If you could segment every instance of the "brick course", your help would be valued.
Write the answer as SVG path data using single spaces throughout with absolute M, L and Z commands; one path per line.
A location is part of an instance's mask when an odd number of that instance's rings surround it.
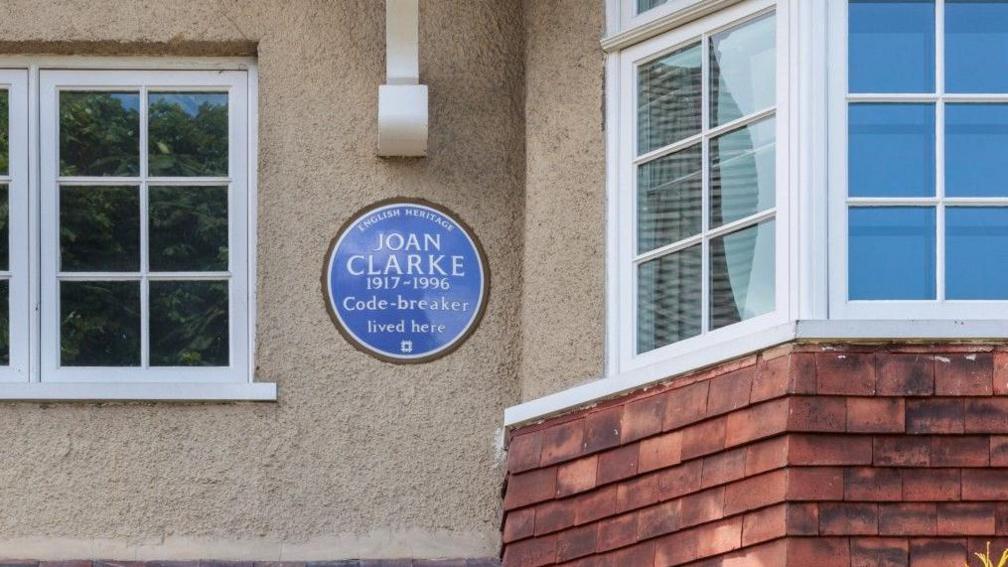
M 1008 545 L 1008 347 L 1001 345 L 829 345 L 797 344 L 777 348 L 697 372 L 572 413 L 513 430 L 509 434 L 508 474 L 505 486 L 502 559 L 504 567 L 531 567 L 541 565 L 602 566 L 774 566 L 963 565 L 969 551 Z

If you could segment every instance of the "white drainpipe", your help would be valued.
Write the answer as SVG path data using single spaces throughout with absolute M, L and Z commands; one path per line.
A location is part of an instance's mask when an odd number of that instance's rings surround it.
M 400 156 L 425 156 L 427 151 L 428 125 L 428 86 L 419 84 L 418 15 L 418 0 L 386 0 L 386 59 L 387 75 L 386 84 L 379 86 L 378 137 L 378 155 L 383 157 Z

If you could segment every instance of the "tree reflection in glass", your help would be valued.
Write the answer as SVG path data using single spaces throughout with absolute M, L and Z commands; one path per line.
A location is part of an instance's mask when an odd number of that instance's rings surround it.
M 7 184 L 0 184 L 0 271 L 6 271 L 10 269 L 9 262 L 10 251 L 9 236 L 9 192 Z
M 10 343 L 9 304 L 9 280 L 0 280 L 0 366 L 4 366 L 9 365 L 10 361 L 9 352 Z
M 228 188 L 223 186 L 188 187 L 166 186 L 162 187 L 151 187 L 149 197 L 150 215 L 150 270 L 155 271 L 223 271 L 228 269 Z
M 140 285 L 138 281 L 120 282 L 64 281 L 60 283 L 61 364 L 65 366 L 138 366 L 140 362 Z
M 5 90 L 0 90 L 0 175 L 4 176 L 9 174 L 9 93 Z
M 80 91 L 61 91 L 60 96 L 60 174 L 64 176 L 138 176 L 140 172 L 140 126 L 139 93 Z
M 60 271 L 94 271 L 98 272 L 135 271 L 140 270 L 140 208 L 138 188 L 134 186 L 93 187 L 89 186 L 62 186 L 60 190 Z
M 228 283 L 221 281 L 206 282 L 200 281 L 152 281 L 150 285 L 150 353 L 152 366 L 227 366 L 229 362 L 228 337 Z
M 157 177 L 180 176 L 228 176 L 228 95 L 224 93 L 177 93 L 149 93 L 149 141 L 148 145 L 149 175 Z

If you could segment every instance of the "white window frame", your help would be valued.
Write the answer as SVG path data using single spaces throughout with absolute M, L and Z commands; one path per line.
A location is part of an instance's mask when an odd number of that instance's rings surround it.
M 657 20 L 668 15 L 678 13 L 685 9 L 693 8 L 703 3 L 703 0 L 668 0 L 664 3 L 644 12 L 637 13 L 637 0 L 622 0 L 620 8 L 620 21 L 621 29 L 626 29 L 638 27 Z
M 27 148 L 16 171 L 12 154 L 12 179 L 24 186 L 23 208 L 30 223 L 12 231 L 12 243 L 17 237 L 32 283 L 25 283 L 23 325 L 31 329 L 23 347 L 27 369 L 13 378 L 0 373 L 0 399 L 51 400 L 276 400 L 276 384 L 254 381 L 257 168 L 258 106 L 258 76 L 254 58 L 137 58 L 0 56 L 0 84 L 13 84 L 8 77 L 21 77 L 19 107 L 11 111 L 22 137 L 12 148 Z M 127 368 L 59 367 L 58 263 L 58 215 L 56 189 L 58 166 L 58 90 L 101 90 L 105 88 L 168 91 L 204 91 L 229 92 L 229 178 L 208 180 L 229 183 L 229 365 L 225 367 L 185 367 Z M 101 178 L 98 183 L 141 185 L 136 178 Z M 151 180 L 154 185 L 185 185 L 194 179 Z M 146 148 L 141 148 L 142 176 L 146 174 Z M 200 279 L 204 274 L 186 274 L 182 279 Z M 141 217 L 141 234 L 146 234 L 146 216 Z M 147 111 L 141 98 L 141 117 Z M 146 278 L 130 277 L 137 282 Z
M 690 21 L 721 10 L 742 0 L 668 0 L 663 4 L 638 14 L 636 10 L 637 0 L 606 0 L 606 36 L 602 42 L 603 47 L 608 50 L 626 47 L 671 30 Z
M 247 380 L 247 270 L 246 221 L 248 217 L 248 204 L 244 196 L 247 183 L 247 98 L 245 73 L 238 71 L 191 71 L 177 72 L 106 70 L 100 71 L 66 70 L 41 70 L 40 75 L 40 164 L 41 168 L 42 350 L 41 379 L 45 382 L 123 382 L 136 381 L 159 382 L 239 382 Z M 68 185 L 138 186 L 141 206 L 140 225 L 140 272 L 59 273 L 59 213 L 58 196 L 60 187 Z M 224 272 L 148 274 L 148 195 L 150 186 L 187 186 L 194 184 L 225 184 L 228 188 L 228 269 Z M 228 97 L 229 176 L 204 178 L 157 178 L 148 176 L 147 115 L 149 91 L 226 92 Z M 63 177 L 59 175 L 59 92 L 64 91 L 107 91 L 137 91 L 140 99 L 140 177 Z M 149 362 L 149 281 L 199 281 L 208 279 L 215 281 L 227 280 L 229 289 L 229 365 L 225 367 L 150 367 Z M 65 367 L 60 364 L 60 315 L 59 282 L 112 281 L 136 282 L 140 284 L 141 367 Z
M 610 349 L 610 373 L 618 374 L 646 367 L 698 351 L 736 348 L 755 335 L 787 322 L 791 317 L 789 290 L 791 254 L 789 180 L 789 81 L 787 27 L 787 16 L 775 0 L 747 0 L 621 51 L 618 55 L 618 129 L 618 140 L 610 147 L 616 173 L 615 187 L 610 186 L 610 240 L 615 246 L 609 261 L 610 301 Z M 704 75 L 708 80 L 707 63 L 709 36 L 742 25 L 769 13 L 776 13 L 777 100 L 772 113 L 775 120 L 776 171 L 775 206 L 772 210 L 775 223 L 775 309 L 771 312 L 643 353 L 637 353 L 637 266 L 635 250 L 636 220 L 636 164 L 642 160 L 636 154 L 636 95 L 638 66 L 698 40 L 702 42 Z M 702 299 L 703 329 L 707 327 L 709 296 Z M 708 130 L 705 115 L 703 139 L 708 139 L 723 129 Z M 753 116 L 767 116 L 761 109 L 739 124 L 759 121 Z M 705 260 L 702 278 L 707 289 L 709 276 Z M 705 228 L 702 246 L 708 248 L 709 232 Z M 708 187 L 704 199 L 704 217 L 709 215 L 707 199 Z M 704 172 L 708 167 L 708 154 L 703 152 Z
M 948 102 L 1008 102 L 1008 93 L 947 95 L 944 90 L 944 0 L 935 0 L 935 92 L 930 94 L 848 94 L 848 0 L 830 1 L 831 51 L 829 93 L 830 172 L 829 200 L 830 317 L 836 319 L 909 319 L 995 320 L 1008 318 L 1008 300 L 952 300 L 944 298 L 945 286 L 945 206 L 1007 205 L 1008 198 L 948 198 L 944 191 L 944 105 Z M 909 102 L 934 104 L 936 109 L 935 132 L 936 151 L 935 164 L 936 197 L 910 198 L 848 198 L 848 104 L 856 102 L 905 103 Z M 921 206 L 928 202 L 936 214 L 936 300 L 850 300 L 848 293 L 849 274 L 848 206 L 851 202 L 866 206 Z
M 0 175 L 0 184 L 8 185 L 9 213 L 8 223 L 9 257 L 9 346 L 9 366 L 0 367 L 0 383 L 19 382 L 27 381 L 30 373 L 32 318 L 30 287 L 33 280 L 30 262 L 29 226 L 30 212 L 28 182 L 29 162 L 28 141 L 29 127 L 27 113 L 17 109 L 27 109 L 28 99 L 28 74 L 26 70 L 0 69 L 0 90 L 8 90 L 8 120 L 10 139 L 9 171 L 6 177 Z

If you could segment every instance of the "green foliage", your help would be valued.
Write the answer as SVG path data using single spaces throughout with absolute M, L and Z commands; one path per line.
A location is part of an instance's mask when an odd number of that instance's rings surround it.
M 150 188 L 149 200 L 150 212 L 150 266 L 152 271 L 223 271 L 228 269 L 228 242 L 227 187 L 188 187 L 169 186 Z
M 137 186 L 102 187 L 96 178 L 96 186 L 65 186 L 60 188 L 61 270 L 66 271 L 135 271 L 139 269 L 140 200 Z M 74 366 L 135 366 L 140 364 L 140 282 L 62 282 L 61 287 L 61 363 Z M 228 268 L 227 187 L 151 186 L 149 194 L 149 258 L 151 271 L 222 271 Z M 150 286 L 150 364 L 157 366 L 228 365 L 228 282 L 151 281 Z M 76 176 L 139 176 L 139 96 L 131 93 L 63 92 L 61 96 L 61 174 Z M 149 175 L 154 176 L 225 176 L 228 172 L 228 123 L 226 94 L 154 93 L 149 97 Z
M 69 366 L 137 366 L 140 362 L 140 317 L 139 282 L 60 282 L 61 331 L 61 364 Z
M 134 93 L 81 92 L 63 91 L 60 95 L 60 173 L 66 176 L 139 176 L 139 139 L 140 123 L 138 106 L 139 95 Z
M 226 176 L 228 172 L 228 114 L 226 94 L 151 94 L 149 110 L 149 171 L 151 176 Z M 197 105 L 194 113 L 190 114 L 182 104 Z
M 0 175 L 5 175 L 9 173 L 9 94 L 7 90 L 0 90 Z M 9 270 L 9 193 L 6 185 L 0 184 L 0 270 Z M 0 365 L 9 365 L 9 281 L 0 281 Z
M 9 94 L 7 90 L 0 90 L 0 175 L 7 175 L 9 166 Z
M 10 345 L 9 340 L 9 281 L 4 280 L 0 282 L 0 365 L 5 365 L 9 364 L 9 349 Z
M 4 184 L 0 184 L 0 270 L 5 270 L 9 269 L 9 203 L 9 193 L 8 186 Z
M 139 271 L 139 252 L 140 208 L 138 188 L 133 186 L 96 187 L 92 186 L 62 186 L 60 190 L 60 265 L 62 271 Z
M 9 320 L 9 281 L 0 279 L 0 365 L 9 365 L 9 335 L 10 331 Z M 9 270 L 9 192 L 6 185 L 0 184 L 0 270 Z
M 228 282 L 150 282 L 151 311 L 151 364 L 155 366 L 227 366 L 228 359 Z

